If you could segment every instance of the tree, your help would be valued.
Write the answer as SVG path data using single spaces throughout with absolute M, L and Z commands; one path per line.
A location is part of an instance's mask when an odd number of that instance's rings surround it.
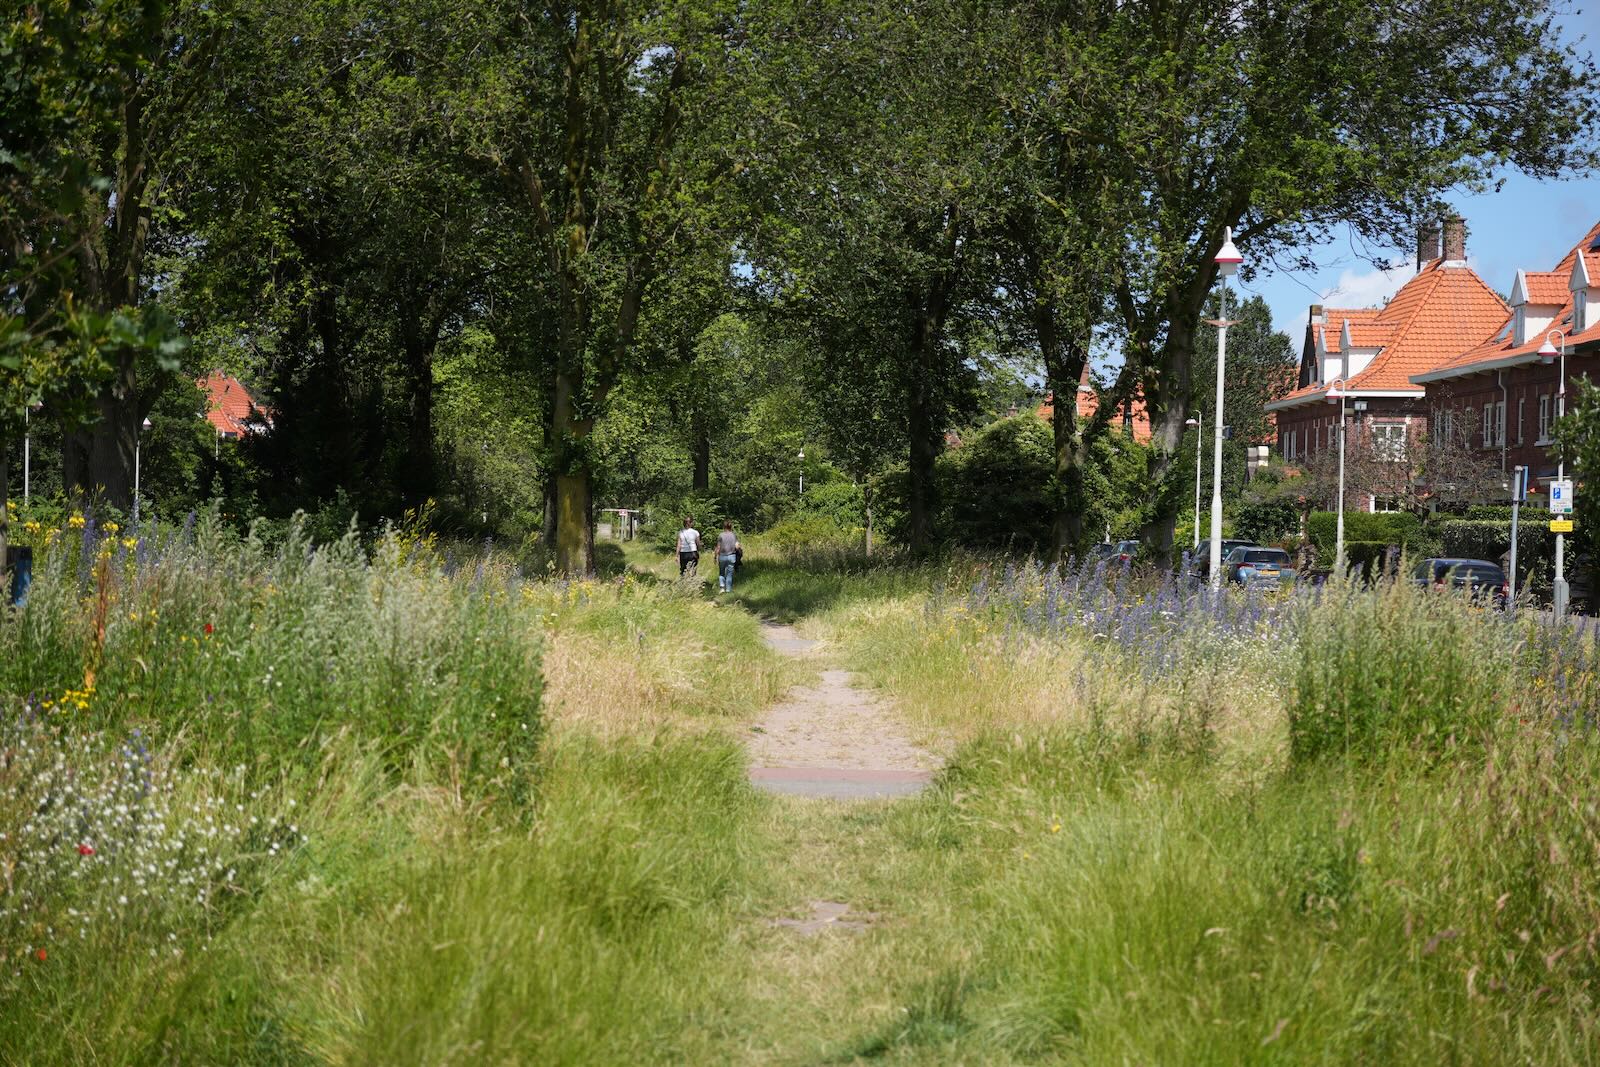
M 472 92 L 483 99 L 477 151 L 499 170 L 552 287 L 553 346 L 543 371 L 548 394 L 545 465 L 553 474 L 549 525 L 557 567 L 568 573 L 593 570 L 592 516 L 594 467 L 589 439 L 612 391 L 640 356 L 636 346 L 642 312 L 668 285 L 675 262 L 692 261 L 709 246 L 727 246 L 731 229 L 725 210 L 736 162 L 722 123 L 730 102 L 745 98 L 731 63 L 730 38 L 735 21 L 733 5 L 622 4 L 597 0 L 581 0 L 529 13 L 520 5 L 503 5 L 480 14 L 482 59 Z

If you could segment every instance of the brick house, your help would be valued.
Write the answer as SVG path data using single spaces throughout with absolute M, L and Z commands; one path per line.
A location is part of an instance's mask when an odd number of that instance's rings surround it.
M 1125 403 L 1120 419 L 1114 418 L 1109 422 L 1111 427 L 1120 429 L 1139 444 L 1148 444 L 1152 438 L 1152 430 L 1145 404 L 1141 398 L 1136 397 Z M 1089 383 L 1089 369 L 1086 365 L 1080 375 L 1080 383 L 1076 391 L 1076 415 L 1080 425 L 1093 418 L 1099 407 L 1099 395 Z M 1048 424 L 1052 420 L 1054 405 L 1054 394 L 1048 392 L 1036 411 L 1037 416 Z
M 1550 428 L 1556 419 L 1559 364 L 1543 365 L 1536 354 L 1550 331 L 1559 330 L 1566 336 L 1568 393 L 1573 381 L 1585 374 L 1600 380 L 1600 225 L 1596 223 L 1551 271 L 1518 271 L 1511 291 L 1511 305 L 1492 337 L 1433 369 L 1413 375 L 1412 382 L 1424 388 L 1430 416 L 1441 432 L 1475 450 L 1505 471 L 1516 465 L 1528 466 L 1534 478 L 1529 491 L 1543 492 L 1556 473 L 1558 456 L 1552 446 Z
M 218 439 L 236 440 L 245 435 L 270 429 L 272 424 L 271 410 L 259 404 L 238 379 L 220 371 L 213 371 L 197 383 L 208 399 L 205 417 L 212 425 Z
M 1296 389 L 1265 407 L 1276 419 L 1277 448 L 1287 462 L 1303 461 L 1338 446 L 1339 406 L 1327 401 L 1328 383 L 1341 380 L 1346 393 L 1347 447 L 1360 435 L 1402 457 L 1428 429 L 1428 407 L 1425 388 L 1411 377 L 1432 370 L 1458 354 L 1486 342 L 1505 321 L 1509 308 L 1496 292 L 1465 262 L 1465 222 L 1451 217 L 1441 229 L 1428 227 L 1418 239 L 1418 272 L 1381 308 L 1343 309 L 1311 305 Z M 1358 496 L 1346 505 L 1371 510 L 1380 502 Z

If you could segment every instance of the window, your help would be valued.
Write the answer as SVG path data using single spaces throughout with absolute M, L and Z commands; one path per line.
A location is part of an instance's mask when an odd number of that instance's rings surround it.
M 1494 437 L 1494 404 L 1484 404 L 1482 408 L 1482 428 L 1481 432 L 1482 442 L 1482 447 L 1489 448 L 1495 444 Z
M 1526 396 L 1522 394 L 1519 398 L 1517 407 L 1516 442 L 1520 447 L 1524 442 L 1524 419 L 1526 403 Z
M 1495 445 L 1503 447 L 1506 443 L 1506 402 L 1503 398 L 1495 404 Z
M 1372 495 L 1371 504 L 1373 512 L 1398 512 L 1403 510 L 1403 502 L 1399 496 L 1384 496 Z
M 1551 394 L 1542 394 L 1539 398 L 1538 435 L 1537 444 L 1546 444 L 1549 440 L 1551 405 Z
M 1453 411 L 1444 408 L 1437 416 L 1437 429 L 1436 440 L 1442 444 L 1448 445 L 1453 443 Z
M 1385 460 L 1397 461 L 1405 458 L 1407 446 L 1407 426 L 1401 422 L 1373 423 L 1371 430 L 1374 454 Z

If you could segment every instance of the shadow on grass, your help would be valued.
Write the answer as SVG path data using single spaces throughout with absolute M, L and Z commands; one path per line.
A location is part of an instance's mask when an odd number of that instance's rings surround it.
M 908 588 L 919 581 L 918 572 L 901 567 L 863 570 L 821 571 L 800 568 L 769 560 L 747 560 L 736 573 L 733 600 L 759 616 L 787 623 L 862 599 L 882 598 Z

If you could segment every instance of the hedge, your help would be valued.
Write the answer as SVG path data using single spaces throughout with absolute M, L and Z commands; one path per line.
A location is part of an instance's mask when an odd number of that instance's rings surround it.
M 1381 572 L 1384 559 L 1391 542 L 1379 541 L 1347 541 L 1345 543 L 1345 555 L 1348 572 L 1352 577 L 1367 580 L 1377 577 Z M 1317 559 L 1319 569 L 1332 570 L 1335 562 L 1334 547 L 1331 542 L 1325 549 L 1319 549 Z
M 1347 548 L 1354 542 L 1409 545 L 1420 540 L 1422 536 L 1422 525 L 1418 517 L 1410 513 L 1374 513 L 1345 511 L 1345 540 Z M 1308 517 L 1307 528 L 1309 539 L 1320 549 L 1332 550 L 1336 540 L 1336 513 L 1329 511 L 1315 511 Z
M 1510 522 L 1490 519 L 1455 519 L 1441 523 L 1439 529 L 1444 555 L 1497 561 L 1510 545 Z M 1524 569 L 1535 561 L 1551 554 L 1552 548 L 1548 533 L 1547 514 L 1528 508 L 1520 519 L 1518 534 L 1519 568 Z

